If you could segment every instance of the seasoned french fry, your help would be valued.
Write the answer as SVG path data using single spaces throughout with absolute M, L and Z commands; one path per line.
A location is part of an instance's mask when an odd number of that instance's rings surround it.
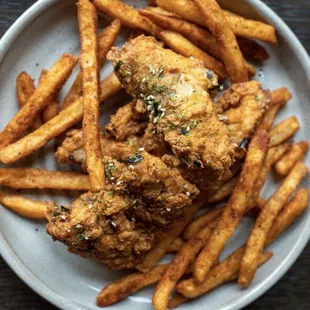
M 272 92 L 271 103 L 260 122 L 258 128 L 264 130 L 269 131 L 271 128 L 275 118 L 278 112 L 292 97 L 291 93 L 289 92 L 287 88 L 281 88 Z
M 221 186 L 213 195 L 208 198 L 208 203 L 214 203 L 219 202 L 230 196 L 233 192 L 236 186 L 238 181 L 238 177 L 235 177 L 229 181 Z
M 140 29 L 155 36 L 161 31 L 161 28 L 154 24 L 147 18 L 141 16 L 137 10 L 132 7 L 125 4 L 118 0 L 94 0 L 94 5 L 101 11 L 108 16 L 114 19 L 120 19 L 123 25 L 134 28 Z
M 272 147 L 276 146 L 287 140 L 293 136 L 299 130 L 300 126 L 298 120 L 295 116 L 292 116 L 282 121 L 273 127 L 270 131 L 270 142 L 269 146 Z
M 184 56 L 189 57 L 193 57 L 200 60 L 204 63 L 205 67 L 213 71 L 218 75 L 221 80 L 223 80 L 227 77 L 227 73 L 222 63 L 206 53 L 197 47 L 192 43 L 180 34 L 176 32 L 164 30 L 159 33 L 158 37 L 168 46 L 173 50 L 178 53 Z
M 244 251 L 244 246 L 233 252 L 233 253 L 221 263 L 213 267 L 207 277 L 202 284 L 198 285 L 195 282 L 193 278 L 190 278 L 181 282 L 177 286 L 177 291 L 188 298 L 191 299 L 195 298 L 207 293 L 223 284 L 231 281 L 237 279 L 238 275 L 237 274 L 239 270 L 240 266 L 240 262 L 242 258 Z M 261 254 L 259 264 L 262 265 L 272 257 L 273 253 L 269 251 Z
M 177 253 L 184 244 L 183 238 L 182 240 L 180 237 L 179 237 L 175 239 L 170 246 L 167 252 L 170 253 Z
M 265 48 L 254 41 L 247 39 L 248 38 L 237 37 L 237 41 L 242 52 L 242 53 L 246 59 L 250 59 L 250 60 L 262 62 L 267 60 L 270 57 L 268 53 Z
M 34 188 L 45 189 L 55 189 L 78 190 L 89 190 L 90 186 L 89 184 L 88 175 L 83 174 L 79 173 L 59 171 L 51 171 L 42 169 L 26 168 L 0 168 L 0 185 L 16 189 Z
M 261 172 L 260 176 L 258 178 L 254 187 L 253 193 L 251 197 L 250 196 L 249 208 L 251 208 L 258 204 L 257 203 L 257 202 L 260 196 L 260 193 L 266 181 L 272 166 L 291 146 L 289 143 L 286 143 L 269 149 L 263 166 Z
M 160 265 L 155 267 L 147 273 L 142 273 L 138 272 L 127 276 L 118 281 L 107 286 L 101 291 L 97 297 L 97 305 L 100 307 L 105 307 L 121 300 L 145 287 L 159 281 L 163 274 L 166 270 L 168 265 Z
M 100 129 L 99 120 L 100 116 L 99 109 L 99 70 L 97 54 L 98 53 L 97 30 L 97 15 L 95 6 L 88 0 L 78 0 L 78 16 L 80 35 L 81 47 L 80 62 L 82 79 L 83 95 L 83 128 L 84 150 L 86 154 L 86 164 L 91 186 L 91 191 L 95 192 L 103 189 L 105 182 L 104 164 L 102 160 L 102 155 L 100 141 Z
M 173 242 L 181 233 L 188 223 L 190 223 L 194 217 L 197 211 L 200 209 L 204 202 L 203 198 L 200 197 L 193 205 L 192 207 L 186 210 L 182 218 L 175 221 L 171 225 L 166 233 L 160 241 L 145 255 L 140 263 L 136 267 L 139 271 L 146 272 L 152 269 L 156 264 L 167 252 L 170 246 Z
M 227 71 L 232 83 L 246 82 L 249 78 L 247 68 L 235 36 L 230 26 L 226 20 L 225 15 L 216 1 L 217 0 L 193 0 L 193 1 L 201 11 L 202 16 L 204 17 L 209 29 L 216 39 L 221 49 L 222 59 L 225 65 Z
M 170 300 L 169 299 L 168 305 L 168 309 L 173 309 L 177 307 L 183 303 L 189 300 L 190 299 L 186 297 L 177 292 L 176 291 Z
M 297 191 L 295 195 L 287 205 L 283 209 L 276 218 L 273 224 L 268 233 L 265 243 L 265 247 L 269 245 L 282 234 L 283 231 L 288 227 L 304 212 L 308 205 L 309 196 L 309 192 L 306 188 L 302 188 Z
M 307 154 L 309 147 L 309 143 L 306 141 L 301 141 L 292 146 L 291 150 L 290 150 L 286 153 L 276 162 L 274 167 L 278 174 L 284 176 L 288 174 L 298 161 L 302 160 L 305 155 Z
M 150 6 L 147 7 L 142 10 L 145 11 L 151 12 L 155 14 L 161 15 L 169 17 L 178 18 L 180 18 L 181 17 L 176 14 L 165 10 L 160 7 Z M 153 1 L 156 2 L 156 0 Z M 154 3 L 155 5 L 157 4 L 155 3 Z
M 223 11 L 226 19 L 235 34 L 239 36 L 256 39 L 271 43 L 277 43 L 277 40 L 274 27 L 270 25 L 257 21 L 245 19 L 240 16 L 224 10 Z M 156 0 L 156 4 L 163 9 L 174 13 L 180 16 L 186 20 L 199 24 L 205 27 L 208 27 L 208 24 L 199 8 L 195 5 L 194 1 L 182 0 L 174 0 L 170 1 L 164 0 Z
M 21 72 L 18 76 L 16 80 L 16 86 L 17 98 L 19 105 L 21 109 L 27 102 L 33 94 L 35 92 L 35 88 L 33 80 L 26 72 Z M 39 115 L 35 118 L 35 119 L 31 127 L 34 131 L 35 130 L 41 126 L 41 119 Z
M 248 286 L 254 277 L 258 263 L 258 259 L 263 249 L 267 236 L 268 232 L 277 216 L 303 178 L 307 175 L 308 171 L 307 167 L 302 162 L 298 162 L 288 176 L 286 178 L 277 191 L 268 201 L 260 213 L 253 227 L 249 238 L 246 244 L 246 250 L 242 259 L 238 281 L 239 284 L 243 286 Z
M 167 269 L 162 276 L 155 290 L 153 297 L 153 305 L 156 310 L 163 310 L 167 309 L 168 304 L 170 295 L 175 287 L 177 282 L 183 275 L 194 260 L 196 256 L 203 247 L 207 241 L 211 234 L 214 228 L 218 224 L 219 219 L 215 219 L 212 223 L 214 225 L 205 227 L 197 233 L 197 235 L 192 238 L 185 243 L 169 265 Z
M 59 113 L 60 109 L 60 103 L 57 94 L 55 94 L 48 105 L 43 109 L 42 114 L 41 112 L 43 122 L 45 123 L 54 117 Z M 43 69 L 41 72 L 41 74 L 39 82 L 42 83 L 43 80 L 47 73 L 47 70 Z
M 18 141 L 8 146 L 0 151 L 0 162 L 6 163 L 6 164 L 15 162 L 39 149 L 51 140 L 81 121 L 83 116 L 83 102 L 81 97 L 66 109 L 62 111 L 55 117 L 35 131 L 29 134 Z M 121 90 L 121 84 L 113 72 L 111 75 L 101 82 L 101 92 L 100 101 L 103 101 Z
M 99 67 L 102 67 L 105 61 L 106 55 L 113 45 L 119 33 L 121 26 L 120 20 L 116 19 L 108 27 L 104 28 L 99 36 L 98 41 L 98 61 Z M 66 108 L 73 103 L 83 95 L 82 90 L 82 77 L 81 72 L 79 72 L 66 97 L 65 98 L 62 109 Z
M 16 213 L 24 217 L 35 219 L 46 219 L 46 213 L 48 206 L 52 204 L 51 202 L 43 201 L 37 201 L 18 195 L 10 194 L 0 191 L 0 200 L 1 204 Z
M 224 14 L 228 22 L 235 34 L 242 37 L 253 38 L 277 45 L 277 39 L 274 27 L 270 25 L 265 24 L 261 22 L 252 20 L 246 19 L 239 15 L 233 13 L 229 11 L 224 11 Z
M 165 29 L 180 33 L 183 36 L 194 43 L 198 47 L 211 55 L 221 61 L 221 51 L 219 46 L 215 38 L 210 33 L 210 32 L 194 24 L 178 18 L 169 16 L 162 12 L 167 12 L 169 15 L 169 12 L 163 10 L 162 9 L 160 13 L 154 12 L 154 9 L 161 9 L 156 7 L 150 7 L 139 11 L 140 14 L 148 18 L 153 22 L 159 26 Z
M 256 181 L 259 177 L 268 149 L 268 135 L 266 131 L 257 131 L 252 139 L 249 147 L 244 165 L 235 190 L 230 198 L 224 211 L 216 228 L 215 228 L 206 245 L 197 258 L 194 264 L 193 271 L 194 278 L 197 283 L 202 283 L 215 261 L 218 257 L 228 240 L 234 232 L 236 227 L 244 214 L 248 209 L 249 199 L 253 191 Z
M 78 60 L 74 55 L 68 54 L 64 54 L 53 66 L 48 73 L 46 79 L 44 79 L 45 83 L 41 83 L 28 101 L 17 113 L 9 123 L 2 131 L 0 134 L 0 150 L 12 143 L 16 141 L 28 130 L 39 113 L 49 102 L 52 95 L 61 88 L 71 73 Z
M 225 208 L 221 207 L 220 208 L 216 208 L 205 213 L 193 220 L 186 228 L 183 233 L 183 236 L 185 240 L 190 240 L 188 239 L 192 238 L 197 235 L 197 234 L 202 228 L 207 226 L 210 224 L 217 218 L 221 215 Z

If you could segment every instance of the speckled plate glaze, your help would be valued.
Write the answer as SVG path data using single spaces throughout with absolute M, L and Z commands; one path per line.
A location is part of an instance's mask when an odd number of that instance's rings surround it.
M 61 309 L 74 310 L 98 309 L 95 304 L 96 296 L 102 287 L 120 277 L 125 273 L 108 271 L 105 267 L 94 262 L 67 253 L 66 247 L 59 243 L 53 243 L 45 231 L 45 223 L 26 220 L 0 206 L 0 251 L 5 260 L 20 277 L 24 281 L 39 294 Z M 1 100 L 0 129 L 4 126 L 17 110 L 17 104 L 15 96 L 15 80 L 19 72 L 24 70 L 37 79 L 42 68 L 49 68 L 63 52 L 79 53 L 79 37 L 75 1 L 71 0 L 40 0 L 20 17 L 3 37 L 0 43 L 0 96 Z M 309 85 L 310 79 L 310 62 L 307 54 L 293 33 L 275 13 L 258 0 L 222 0 L 222 5 L 247 17 L 266 21 L 276 27 L 279 40 L 278 46 L 266 46 L 272 57 L 258 69 L 263 69 L 265 86 L 271 89 L 286 86 L 292 91 L 294 97 L 278 116 L 277 121 L 294 114 L 298 116 L 302 127 L 295 140 L 306 139 L 306 133 L 310 131 L 310 110 L 308 102 L 310 95 Z M 305 246 L 310 236 L 310 209 L 271 247 L 275 254 L 273 258 L 259 270 L 253 283 L 248 289 L 242 290 L 235 284 L 226 285 L 190 303 L 184 305 L 179 309 L 203 309 L 230 310 L 242 308 L 260 296 L 279 280 L 295 261 Z M 152 288 L 148 288 L 109 308 L 111 309 L 152 309 L 151 302 Z M 53 143 L 17 165 L 29 165 L 51 169 L 64 168 L 57 165 L 52 157 Z M 250 222 L 243 221 L 222 255 L 227 255 L 244 242 L 250 227 Z M 67 203 L 69 194 L 64 192 L 41 191 L 39 197 L 46 199 L 54 199 L 59 202 Z M 106 102 L 102 110 L 104 123 L 118 103 L 123 103 L 125 98 L 119 96 Z M 278 180 L 271 177 L 263 192 L 265 198 L 274 191 Z M 123 1 L 141 8 L 146 4 L 146 0 L 128 0 Z M 102 72 L 102 78 L 111 71 L 111 65 L 107 64 Z M 62 96 L 68 89 L 72 81 L 72 77 L 62 92 Z M 32 195 L 32 191 L 23 191 L 22 194 Z M 120 38 L 117 43 L 121 45 L 124 40 Z M 302 185 L 309 187 L 308 180 Z M 307 162 L 309 166 L 309 156 Z

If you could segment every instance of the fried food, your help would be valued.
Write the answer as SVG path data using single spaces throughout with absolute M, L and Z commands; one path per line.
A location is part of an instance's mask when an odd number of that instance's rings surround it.
M 37 201 L 18 195 L 10 194 L 0 191 L 0 201 L 2 205 L 8 208 L 14 212 L 24 217 L 35 219 L 45 219 L 47 210 L 53 203 L 45 201 Z
M 202 283 L 227 242 L 234 232 L 236 227 L 244 214 L 248 209 L 249 199 L 254 189 L 255 183 L 259 176 L 268 150 L 268 134 L 264 131 L 257 131 L 254 136 L 250 144 L 242 171 L 235 190 L 228 202 L 218 224 L 211 235 L 206 245 L 197 258 L 194 264 L 193 271 L 193 275 L 197 283 Z
M 29 155 L 46 144 L 52 139 L 58 136 L 82 120 L 83 116 L 83 102 L 81 97 L 73 104 L 66 109 L 62 111 L 55 117 L 35 131 L 29 134 L 23 138 L 1 150 L 0 155 L 0 162 L 6 163 L 6 164 L 15 162 Z M 100 83 L 101 90 L 100 99 L 101 102 L 105 100 L 116 93 L 121 90 L 121 85 L 115 75 L 113 73 Z
M 238 181 L 238 177 L 236 177 L 224 184 L 219 188 L 218 188 L 216 192 L 209 197 L 207 201 L 208 201 L 209 204 L 219 202 L 230 196 L 233 192 L 236 186 Z
M 45 123 L 54 117 L 59 113 L 60 109 L 60 102 L 58 98 L 58 94 L 56 93 L 55 93 L 50 102 L 43 110 L 42 113 L 41 112 L 43 122 Z M 43 69 L 40 76 L 39 83 L 43 83 L 42 82 L 48 71 L 45 69 Z
M 309 143 L 306 141 L 300 141 L 292 146 L 292 148 L 286 153 L 276 162 L 274 167 L 278 174 L 282 176 L 284 176 L 288 174 L 298 161 L 301 161 L 307 153 L 309 148 Z
M 257 21 L 243 18 L 243 17 L 228 11 L 222 10 L 227 21 L 229 25 L 232 29 L 235 35 L 248 38 L 256 39 L 271 43 L 277 43 L 277 40 L 274 27 L 270 25 Z M 156 0 L 156 4 L 163 9 L 174 13 L 180 16 L 186 20 L 196 23 L 205 27 L 208 27 L 208 24 L 202 13 L 193 1 L 183 0 L 172 0 L 168 1 L 164 0 Z
M 104 186 L 105 182 L 104 175 L 104 168 L 102 160 L 102 155 L 100 141 L 100 129 L 99 120 L 100 116 L 99 111 L 99 72 L 98 57 L 97 24 L 98 22 L 96 8 L 89 0 L 79 0 L 77 4 L 78 8 L 78 16 L 80 35 L 81 47 L 80 62 L 82 79 L 83 97 L 83 125 L 84 147 L 86 155 L 86 164 L 91 186 L 91 191 L 94 192 L 101 190 Z
M 244 139 L 249 139 L 259 123 L 270 103 L 270 92 L 262 89 L 262 84 L 254 80 L 246 83 L 234 84 L 219 98 L 216 104 L 216 113 L 227 122 L 235 143 L 239 146 Z
M 170 246 L 167 252 L 170 253 L 177 253 L 181 248 L 184 244 L 184 242 L 182 238 L 179 237 L 175 239 Z
M 156 34 L 160 32 L 161 28 L 152 23 L 148 18 L 141 16 L 137 10 L 132 7 L 125 4 L 118 0 L 94 0 L 94 5 L 102 12 L 111 18 L 115 19 L 117 18 L 121 20 L 122 24 L 129 27 L 136 28 L 156 36 Z
M 183 232 L 183 236 L 185 240 L 189 240 L 191 238 L 195 237 L 200 230 L 205 227 L 206 227 L 219 217 L 223 212 L 224 211 L 224 207 L 220 207 L 211 210 L 203 214 L 195 219 L 187 226 Z
M 105 307 L 121 300 L 147 286 L 158 282 L 167 268 L 168 264 L 164 264 L 155 267 L 147 273 L 142 273 L 138 272 L 127 276 L 118 281 L 111 284 L 102 289 L 102 291 L 98 294 L 97 299 L 97 305 L 100 307 Z
M 224 64 L 229 76 L 232 83 L 237 83 L 249 81 L 249 77 L 246 65 L 242 54 L 231 27 L 227 21 L 223 12 L 218 4 L 215 0 L 192 0 L 197 6 L 200 10 L 203 17 L 210 31 L 216 39 L 221 49 L 221 53 Z
M 280 88 L 272 92 L 271 98 L 271 102 L 261 121 L 259 125 L 259 129 L 270 131 L 271 128 L 275 118 L 278 112 L 292 97 L 291 93 L 289 92 L 287 88 Z
M 238 283 L 243 286 L 248 286 L 251 282 L 255 275 L 259 257 L 262 252 L 267 236 L 268 232 L 272 225 L 278 214 L 287 202 L 289 198 L 303 178 L 307 175 L 308 171 L 307 167 L 302 162 L 298 162 L 274 195 L 269 199 L 265 206 L 261 211 L 253 227 L 249 238 L 246 245 L 246 249 L 241 263 Z
M 241 51 L 244 57 L 251 60 L 261 62 L 268 60 L 270 56 L 264 47 L 260 45 L 256 42 L 252 40 L 246 39 L 248 38 L 237 37 L 237 41 L 239 45 Z
M 222 63 L 205 52 L 197 47 L 192 43 L 180 34 L 172 31 L 164 30 L 159 33 L 158 37 L 168 46 L 174 51 L 184 56 L 189 57 L 193 57 L 197 59 L 202 61 L 205 67 L 213 71 L 222 81 L 226 79 L 227 75 L 226 69 Z
M 16 89 L 17 99 L 19 104 L 19 108 L 22 108 L 28 101 L 35 91 L 35 87 L 33 79 L 25 72 L 21 72 L 18 76 L 16 80 Z M 35 130 L 41 126 L 41 119 L 39 115 L 35 118 L 35 119 L 32 126 L 30 127 L 34 130 Z
M 102 67 L 105 61 L 108 52 L 115 42 L 118 35 L 120 31 L 121 25 L 120 20 L 116 19 L 107 27 L 103 29 L 98 39 L 98 67 Z M 82 76 L 80 71 L 77 76 L 68 93 L 65 98 L 62 109 L 66 108 L 77 100 L 83 95 L 82 90 Z
M 108 134 L 115 138 L 118 141 L 125 141 L 130 137 L 138 135 L 142 135 L 146 128 L 148 123 L 147 118 L 144 114 L 138 113 L 136 109 L 136 100 L 131 102 L 118 109 L 116 113 L 110 117 L 110 122 L 105 128 Z
M 4 149 L 7 146 L 15 142 L 23 136 L 26 131 L 30 128 L 33 122 L 43 108 L 50 102 L 51 96 L 61 88 L 71 73 L 78 60 L 77 57 L 70 54 L 64 54 L 53 66 L 49 71 L 46 77 L 45 82 L 40 84 L 28 101 L 17 113 L 4 129 L 0 132 L 0 150 Z
M 213 105 L 206 90 L 217 84 L 216 77 L 213 73 L 206 74 L 206 70 L 197 60 L 185 58 L 169 50 L 163 49 L 158 42 L 152 38 L 141 36 L 125 44 L 122 50 L 114 48 L 108 55 L 108 59 L 113 61 L 115 71 L 127 92 L 135 97 L 143 100 L 145 109 L 148 113 L 153 124 L 156 135 L 168 144 L 172 151 L 189 169 L 196 168 L 207 171 L 216 180 L 221 178 L 225 170 L 231 166 L 234 149 L 227 126 L 217 118 L 213 110 Z
M 96 194 L 88 193 L 82 196 L 73 204 L 72 210 L 65 210 L 66 219 L 63 219 L 64 212 L 56 212 L 54 207 L 49 213 L 48 231 L 54 238 L 67 244 L 71 252 L 95 259 L 113 269 L 134 268 L 141 259 L 142 254 L 150 250 L 161 234 L 167 230 L 168 226 L 173 220 L 182 216 L 190 206 L 199 192 L 196 187 L 187 182 L 176 170 L 171 170 L 158 158 L 141 151 L 137 153 L 122 154 L 122 162 L 108 157 L 103 160 L 105 169 L 106 189 Z M 94 248 L 93 256 L 88 254 L 85 242 L 74 241 L 77 237 L 76 225 L 81 228 L 85 228 L 87 232 L 77 231 L 88 238 L 86 243 Z M 92 235 L 91 227 L 96 232 Z
M 51 171 L 43 169 L 25 168 L 0 168 L 0 185 L 16 189 L 23 189 L 28 188 L 35 189 L 53 189 L 76 190 L 89 190 L 90 185 L 89 184 L 88 176 L 84 174 L 72 172 L 58 171 Z
M 270 130 L 270 147 L 276 146 L 280 144 L 294 136 L 295 133 L 300 129 L 300 125 L 298 120 L 295 115 L 280 122 L 276 125 Z

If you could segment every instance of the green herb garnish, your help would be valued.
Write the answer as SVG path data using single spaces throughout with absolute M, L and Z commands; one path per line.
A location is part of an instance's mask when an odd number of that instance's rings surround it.
M 122 65 L 124 64 L 123 61 L 119 60 L 115 66 L 114 71 L 117 72 L 118 72 Z

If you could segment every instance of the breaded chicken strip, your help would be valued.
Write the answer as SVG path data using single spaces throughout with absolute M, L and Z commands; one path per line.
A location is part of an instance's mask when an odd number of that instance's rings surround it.
M 240 144 L 242 140 L 250 138 L 252 134 L 255 130 L 264 113 L 270 104 L 271 94 L 269 90 L 263 91 L 261 83 L 255 81 L 252 81 L 244 83 L 234 84 L 220 97 L 215 105 L 216 107 L 216 111 L 221 119 L 227 122 L 228 126 L 235 143 Z
M 156 132 L 156 136 L 167 143 L 175 155 L 186 162 L 189 168 L 195 165 L 201 169 L 206 169 L 212 173 L 215 179 L 220 179 L 227 168 L 231 165 L 234 147 L 226 124 L 220 121 L 214 112 L 213 105 L 207 90 L 217 86 L 217 77 L 210 71 L 205 69 L 203 65 L 197 60 L 184 57 L 164 48 L 154 38 L 141 36 L 123 45 L 123 49 L 113 48 L 108 55 L 108 59 L 113 60 L 114 70 L 127 92 L 134 97 L 142 100 L 144 104 L 144 109 L 148 114 Z
M 86 193 L 73 203 L 72 208 L 67 208 L 52 206 L 48 211 L 48 218 L 49 222 L 47 226 L 48 233 L 52 235 L 55 240 L 61 241 L 68 245 L 70 251 L 85 257 L 91 257 L 113 269 L 132 268 L 136 265 L 140 255 L 149 250 L 157 238 L 161 237 L 161 232 L 166 230 L 171 222 L 182 215 L 199 193 L 198 189 L 184 179 L 176 169 L 170 169 L 163 163 L 161 159 L 153 156 L 144 151 L 139 151 L 135 153 L 124 154 L 121 161 L 116 160 L 109 157 L 104 158 L 105 175 L 107 184 L 105 189 L 98 193 Z

